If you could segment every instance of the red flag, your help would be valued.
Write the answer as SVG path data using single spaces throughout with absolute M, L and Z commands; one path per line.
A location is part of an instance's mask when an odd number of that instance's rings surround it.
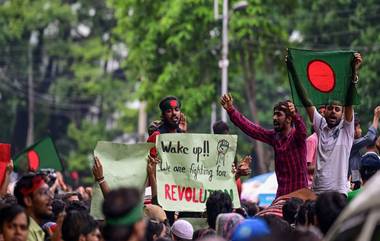
M 10 162 L 11 158 L 11 146 L 10 144 L 0 143 L 0 186 L 3 184 L 7 166 Z

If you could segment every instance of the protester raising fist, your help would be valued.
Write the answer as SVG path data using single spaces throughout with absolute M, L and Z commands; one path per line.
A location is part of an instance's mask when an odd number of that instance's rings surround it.
M 229 92 L 228 94 L 224 94 L 220 99 L 220 103 L 225 110 L 228 111 L 232 109 L 233 107 L 233 99 L 231 94 Z
M 245 133 L 252 138 L 270 145 L 274 148 L 275 156 L 275 169 L 278 182 L 278 188 L 276 196 L 278 197 L 306 187 L 307 187 L 306 145 L 306 140 L 307 134 L 306 127 L 301 117 L 297 112 L 293 103 L 289 101 L 283 101 L 276 104 L 273 109 L 273 129 L 266 129 L 248 119 L 233 106 L 233 99 L 231 94 L 224 94 L 220 99 L 220 103 L 227 112 L 232 122 Z M 242 174 L 249 173 L 249 160 L 247 160 L 237 167 Z

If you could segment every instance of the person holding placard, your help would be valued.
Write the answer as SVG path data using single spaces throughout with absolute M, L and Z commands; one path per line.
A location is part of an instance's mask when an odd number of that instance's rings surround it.
M 326 106 L 325 116 L 320 115 L 302 85 L 298 86 L 300 99 L 305 108 L 309 118 L 318 136 L 318 154 L 312 189 L 318 195 L 324 192 L 331 191 L 335 191 L 346 196 L 349 189 L 348 181 L 347 177 L 349 168 L 349 158 L 354 139 L 355 130 L 354 125 L 354 110 L 353 106 L 354 102 L 355 90 L 358 79 L 358 70 L 362 62 L 362 58 L 359 53 L 355 53 L 352 62 L 352 79 L 347 90 L 345 99 L 345 103 L 338 101 L 331 101 Z

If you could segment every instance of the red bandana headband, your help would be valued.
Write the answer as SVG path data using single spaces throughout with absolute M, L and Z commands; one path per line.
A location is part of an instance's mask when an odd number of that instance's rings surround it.
M 181 106 L 180 102 L 178 100 L 174 99 L 169 99 L 165 101 L 159 104 L 161 105 L 159 106 L 162 112 L 165 112 L 166 110 L 173 109 L 177 107 L 180 108 Z
M 30 188 L 22 188 L 21 190 L 21 194 L 22 192 L 23 196 L 27 196 L 29 195 L 42 186 L 45 182 L 42 176 L 35 176 L 32 180 L 32 187 Z

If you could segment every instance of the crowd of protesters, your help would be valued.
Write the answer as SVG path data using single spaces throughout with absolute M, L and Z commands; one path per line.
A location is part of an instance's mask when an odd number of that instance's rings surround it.
M 101 161 L 95 156 L 92 170 L 95 179 L 102 191 L 104 198 L 102 209 L 104 220 L 95 220 L 90 214 L 90 206 L 92 195 L 92 189 L 81 187 L 73 191 L 58 172 L 53 178 L 45 173 L 30 173 L 23 175 L 14 183 L 9 182 L 13 169 L 12 162 L 7 167 L 4 184 L 1 188 L 0 211 L 0 240 L 9 241 L 41 241 L 45 240 L 58 241 L 165 241 L 217 240 L 234 241 L 275 240 L 321 240 L 328 231 L 347 204 L 360 194 L 362 187 L 380 168 L 380 138 L 377 131 L 380 114 L 380 107 L 375 107 L 373 121 L 366 135 L 362 136 L 360 122 L 350 104 L 343 106 L 336 102 L 329 103 L 316 109 L 307 96 L 303 96 L 303 103 L 309 118 L 313 125 L 313 134 L 308 137 L 305 122 L 291 101 L 282 101 L 273 107 L 273 129 L 265 129 L 249 120 L 240 113 L 234 105 L 232 95 L 226 94 L 221 97 L 220 102 L 234 124 L 249 136 L 272 146 L 275 154 L 274 163 L 278 184 L 278 189 L 275 201 L 268 207 L 261 207 L 259 203 L 251 203 L 241 199 L 241 207 L 234 208 L 230 195 L 220 191 L 213 192 L 206 201 L 206 209 L 204 213 L 189 213 L 167 212 L 162 209 L 157 201 L 155 166 L 160 162 L 154 147 L 150 152 L 147 169 L 148 177 L 147 185 L 152 187 L 152 204 L 144 204 L 141 191 L 134 188 L 126 188 L 110 189 L 104 176 Z M 181 101 L 174 96 L 164 97 L 159 106 L 163 118 L 150 124 L 148 142 L 155 142 L 158 135 L 165 133 L 183 133 L 188 131 L 185 117 L 181 110 Z M 240 188 L 240 177 L 250 174 L 250 157 L 245 157 L 240 162 L 235 160 L 233 168 L 238 188 Z M 228 125 L 223 122 L 216 122 L 214 126 L 214 134 L 229 134 Z M 193 226 L 190 220 L 205 219 L 207 223 L 202 227 Z M 361 55 L 355 55 L 355 71 L 361 63 Z

